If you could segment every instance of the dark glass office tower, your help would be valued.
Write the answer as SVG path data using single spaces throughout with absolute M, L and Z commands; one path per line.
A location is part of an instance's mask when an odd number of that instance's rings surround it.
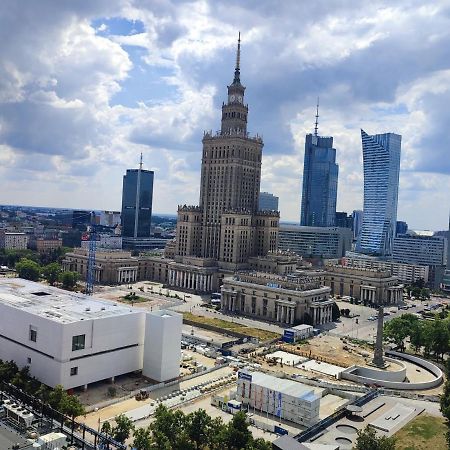
M 301 218 L 300 225 L 307 226 L 326 227 L 335 226 L 338 173 L 338 166 L 336 163 L 336 151 L 333 147 L 333 137 L 325 137 L 319 136 L 315 133 L 306 135 L 305 146 L 303 181 L 303 188 L 301 210 Z
M 152 204 L 154 171 L 139 169 L 128 169 L 123 178 L 122 205 L 121 216 L 122 236 L 131 238 L 144 237 L 150 237 L 151 225 Z

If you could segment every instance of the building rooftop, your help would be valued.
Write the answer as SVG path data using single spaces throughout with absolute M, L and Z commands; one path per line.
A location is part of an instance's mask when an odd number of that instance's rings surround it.
M 286 379 L 283 379 L 260 372 L 250 372 L 248 373 L 252 378 L 252 384 L 267 388 L 271 390 L 295 397 L 310 402 L 320 398 L 320 396 L 314 392 L 313 388 L 298 382 Z
M 66 291 L 61 289 L 18 278 L 6 278 L 0 280 L 0 304 L 6 305 L 41 317 L 50 320 L 61 323 L 72 323 L 84 320 L 98 319 L 121 315 L 126 315 L 132 313 L 138 314 L 142 312 L 136 309 L 120 304 L 98 299 L 79 293 Z

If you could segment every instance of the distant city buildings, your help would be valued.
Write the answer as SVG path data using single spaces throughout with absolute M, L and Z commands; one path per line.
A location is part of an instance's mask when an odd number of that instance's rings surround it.
M 392 248 L 396 227 L 401 147 L 401 136 L 393 133 L 370 135 L 361 129 L 363 154 L 364 174 L 364 213 L 361 233 L 356 246 L 358 252 L 375 255 L 388 256 L 392 255 Z
M 58 249 L 62 247 L 63 242 L 62 238 L 50 238 L 38 237 L 34 237 L 29 240 L 29 247 L 41 253 L 48 253 Z
M 396 224 L 396 236 L 406 234 L 408 230 L 408 225 L 406 222 L 402 221 L 397 221 Z
M 353 219 L 352 215 L 349 215 L 345 212 L 336 212 L 335 217 L 335 225 L 336 227 L 353 229 Z
M 28 244 L 28 237 L 26 233 L 20 232 L 8 232 L 4 230 L 0 230 L 0 249 L 11 250 L 19 250 L 26 249 Z
M 300 225 L 304 226 L 325 227 L 330 227 L 335 225 L 336 204 L 337 196 L 338 174 L 338 166 L 336 163 L 336 151 L 333 147 L 333 137 L 325 137 L 317 135 L 317 127 L 318 111 L 316 117 L 316 126 L 314 134 L 307 134 L 305 141 L 305 148 L 303 178 Z
M 322 258 L 326 259 L 343 257 L 347 251 L 351 250 L 352 232 L 349 228 L 325 227 L 309 227 L 294 225 L 281 225 L 279 233 L 279 242 L 278 249 L 285 251 L 290 251 L 307 258 Z
M 429 266 L 429 277 L 428 282 L 430 286 L 438 289 L 442 280 L 447 262 L 447 248 L 448 244 L 446 238 L 442 236 L 431 236 L 421 235 L 403 234 L 394 238 L 393 243 L 393 248 L 392 257 L 393 261 L 397 262 Z
M 353 232 L 353 241 L 357 241 L 361 233 L 363 218 L 363 211 L 361 210 L 354 210 L 352 214 Z
M 134 248 L 135 240 L 140 242 L 142 248 L 142 239 L 150 238 L 151 232 L 152 201 L 153 197 L 153 190 L 154 172 L 149 170 L 142 169 L 142 155 L 139 169 L 128 169 L 123 178 L 122 203 L 121 216 L 121 226 L 124 248 Z
M 278 211 L 279 209 L 279 197 L 267 192 L 260 192 L 259 197 L 259 205 L 258 210 L 261 211 Z

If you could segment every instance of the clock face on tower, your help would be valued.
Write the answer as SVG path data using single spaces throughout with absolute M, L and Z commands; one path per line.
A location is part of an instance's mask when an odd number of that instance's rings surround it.
M 243 97 L 242 96 L 238 96 L 238 98 L 237 98 L 239 103 L 242 103 Z
M 230 97 L 230 101 L 233 102 L 235 101 L 235 95 L 231 95 Z

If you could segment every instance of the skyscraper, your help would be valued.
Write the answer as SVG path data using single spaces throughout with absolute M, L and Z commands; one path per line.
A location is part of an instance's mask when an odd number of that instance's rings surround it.
M 361 233 L 357 243 L 356 250 L 361 253 L 383 256 L 388 256 L 392 254 L 392 246 L 396 228 L 401 145 L 401 136 L 393 133 L 370 135 L 361 129 L 364 170 L 364 213 Z
M 154 172 L 149 170 L 142 169 L 142 155 L 139 169 L 128 169 L 123 178 L 122 205 L 121 216 L 122 236 L 126 238 L 148 238 L 150 237 Z
M 353 222 L 353 239 L 356 240 L 359 238 L 361 232 L 363 217 L 363 211 L 361 210 L 354 210 L 352 214 Z
M 277 250 L 279 217 L 279 211 L 259 211 L 259 201 L 263 140 L 257 135 L 252 137 L 247 131 L 248 107 L 244 102 L 245 89 L 240 80 L 240 39 L 239 37 L 233 82 L 228 87 L 227 102 L 222 105 L 221 130 L 216 133 L 209 131 L 204 133 L 202 156 L 199 206 L 180 205 L 178 209 L 177 232 L 175 256 L 176 263 L 169 274 L 169 283 L 187 289 L 208 291 L 217 286 L 224 271 L 233 271 L 248 268 L 249 257 L 265 256 L 268 252 Z
M 278 211 L 279 197 L 276 196 L 268 192 L 260 192 L 259 197 L 259 211 Z
M 335 226 L 335 221 L 338 177 L 338 166 L 336 163 L 336 151 L 333 147 L 333 137 L 324 137 L 318 135 L 318 106 L 317 104 L 316 122 L 314 134 L 306 134 L 305 146 L 302 198 L 301 209 L 301 217 L 300 224 L 304 226 L 315 226 L 326 227 Z

